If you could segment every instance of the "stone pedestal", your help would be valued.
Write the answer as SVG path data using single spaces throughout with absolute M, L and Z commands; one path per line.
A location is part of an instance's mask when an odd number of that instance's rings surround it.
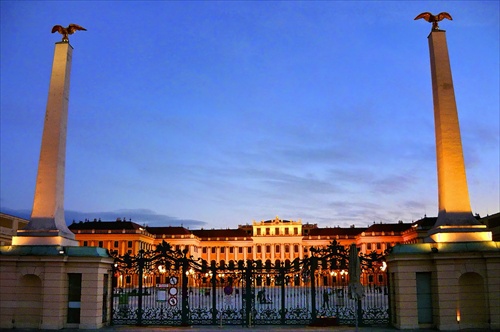
M 98 329 L 110 322 L 110 306 L 112 287 L 111 282 L 112 278 L 111 269 L 113 259 L 108 256 L 105 249 L 93 247 L 28 246 L 6 246 L 0 248 L 0 329 L 26 328 L 41 329 L 58 329 L 67 328 Z M 75 289 L 71 291 L 73 299 L 70 295 L 70 275 L 81 276 L 81 288 L 76 290 L 80 295 L 80 299 L 74 297 Z M 75 321 L 74 309 L 79 316 Z M 68 319 L 70 313 L 73 309 L 73 316 Z
M 500 242 L 472 242 L 466 243 L 417 244 L 411 245 L 396 245 L 387 259 L 388 264 L 391 289 L 390 306 L 393 326 L 400 329 L 436 328 L 440 330 L 480 329 L 500 329 L 500 260 Z

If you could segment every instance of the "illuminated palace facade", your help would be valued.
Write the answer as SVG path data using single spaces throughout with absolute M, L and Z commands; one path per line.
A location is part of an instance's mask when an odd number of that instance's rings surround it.
M 328 246 L 334 239 L 339 245 L 348 246 L 355 243 L 361 253 L 366 254 L 374 251 L 381 253 L 398 243 L 414 243 L 421 242 L 427 231 L 435 222 L 436 218 L 425 218 L 415 223 L 405 223 L 401 222 L 390 224 L 375 223 L 366 228 L 348 227 L 321 228 L 316 224 L 302 223 L 302 221 L 284 220 L 277 217 L 266 221 L 253 221 L 251 225 L 240 225 L 234 229 L 205 229 L 191 230 L 184 227 L 155 227 L 143 226 L 135 222 L 118 219 L 112 222 L 98 220 L 72 223 L 69 228 L 75 235 L 81 246 L 93 246 L 106 248 L 111 253 L 120 255 L 136 255 L 139 250 L 154 250 L 158 244 L 166 241 L 175 249 L 187 249 L 188 255 L 196 259 L 203 259 L 210 263 L 214 261 L 219 264 L 251 260 L 259 260 L 272 263 L 292 261 L 297 258 L 302 259 L 309 256 L 311 247 L 320 248 Z M 348 281 L 347 269 L 329 272 L 329 285 L 337 282 L 344 283 Z M 382 285 L 386 282 L 384 273 L 379 275 L 362 277 L 363 284 Z M 121 279 L 120 287 L 134 282 Z M 145 280 L 145 284 L 154 285 L 153 280 Z
M 164 241 L 176 249 L 187 249 L 190 256 L 208 261 L 224 262 L 244 260 L 283 261 L 308 257 L 310 248 L 314 247 L 318 248 L 325 247 L 335 239 L 339 245 L 348 246 L 355 242 L 361 253 L 382 252 L 398 243 L 418 243 L 426 234 L 428 225 L 432 226 L 437 218 L 425 218 L 415 223 L 403 223 L 385 224 L 375 223 L 368 227 L 362 228 L 352 226 L 347 228 L 336 227 L 323 229 L 315 224 L 303 224 L 302 221 L 284 220 L 277 218 L 264 221 L 253 221 L 251 225 L 240 225 L 234 229 L 204 229 L 192 230 L 178 226 L 156 227 L 142 226 L 135 222 L 118 219 L 112 222 L 99 220 L 74 222 L 68 227 L 75 235 L 81 246 L 93 246 L 107 248 L 111 253 L 136 255 L 139 250 L 151 250 Z

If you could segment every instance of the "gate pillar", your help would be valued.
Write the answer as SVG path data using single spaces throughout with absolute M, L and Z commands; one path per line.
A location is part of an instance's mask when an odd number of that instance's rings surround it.
M 252 283 L 252 270 L 253 262 L 252 260 L 248 260 L 247 262 L 245 278 L 245 323 L 247 327 L 251 326 L 252 304 L 253 300 L 252 287 L 251 289 Z
M 285 269 L 282 265 L 279 268 L 279 275 L 281 286 L 281 324 L 285 326 L 286 314 L 286 309 L 285 304 L 286 306 L 285 299 Z
M 313 324 L 317 317 L 316 300 L 315 274 L 315 273 L 317 266 L 317 258 L 313 256 L 312 258 L 311 256 L 311 272 L 310 270 L 311 278 L 310 280 L 311 284 L 311 319 Z
M 216 265 L 215 261 L 212 261 L 211 268 L 212 275 L 211 280 L 212 292 L 211 290 L 212 302 L 212 324 L 215 325 L 217 324 L 217 313 L 216 292 L 216 280 L 217 272 Z
M 183 257 L 182 260 L 182 297 L 181 326 L 188 326 L 190 325 L 188 319 L 189 310 L 188 295 L 188 261 L 186 257 Z M 184 255 L 185 256 L 185 252 Z

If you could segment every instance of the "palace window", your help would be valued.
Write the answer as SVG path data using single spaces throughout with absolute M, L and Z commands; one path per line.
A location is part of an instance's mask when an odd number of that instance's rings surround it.
M 257 235 L 261 235 L 261 228 L 257 228 Z
M 102 248 L 103 246 L 103 241 L 99 241 L 98 244 L 98 246 Z
M 294 245 L 294 252 L 297 252 L 295 253 L 299 252 L 299 246 L 298 245 Z
M 378 250 L 381 250 L 381 243 L 377 243 L 376 245 Z
M 232 247 L 229 248 L 230 252 L 229 250 L 230 254 L 232 254 L 234 253 L 234 248 Z
M 266 247 L 266 253 L 272 252 L 271 251 L 271 247 L 272 246 L 268 245 Z
M 279 235 L 280 234 L 280 230 L 277 226 L 275 229 L 275 235 Z
M 88 246 L 88 241 L 83 241 L 83 246 Z
M 248 247 L 247 249 L 247 253 L 250 254 L 252 253 L 252 247 Z
M 127 246 L 128 248 L 132 248 L 133 241 L 132 243 L 132 241 L 128 241 Z
M 284 229 L 285 235 L 289 235 L 289 228 L 288 227 Z
M 261 253 L 261 246 L 257 246 L 257 253 Z
M 285 245 L 285 253 L 289 253 L 290 249 L 289 245 Z
M 243 252 L 243 247 L 239 247 L 238 249 L 238 253 L 242 254 Z
M 276 245 L 275 252 L 278 253 L 280 252 L 280 245 Z
M 367 243 L 367 250 L 372 250 L 372 244 L 371 243 Z
M 216 252 L 216 248 L 214 247 L 211 248 L 211 253 L 215 254 Z
M 298 227 L 294 227 L 294 235 L 298 235 Z
M 114 247 L 117 248 L 119 247 L 119 241 L 114 241 Z
M 266 228 L 266 235 L 270 235 L 270 228 Z
M 204 255 L 205 254 L 207 253 L 207 247 L 203 247 L 202 251 Z
M 225 253 L 225 247 L 221 247 L 220 249 L 220 253 Z

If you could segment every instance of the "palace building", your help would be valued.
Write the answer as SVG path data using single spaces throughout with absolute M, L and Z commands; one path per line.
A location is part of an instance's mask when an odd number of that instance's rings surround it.
M 17 232 L 17 230 L 22 229 L 30 222 L 24 219 L 7 214 L 3 213 L 0 213 L 0 246 L 6 246 L 12 244 L 12 238 Z
M 437 218 L 425 218 L 413 223 L 405 223 L 401 222 L 390 224 L 374 223 L 368 227 L 320 227 L 316 224 L 304 223 L 300 220 L 283 220 L 278 217 L 264 221 L 257 221 L 231 229 L 201 229 L 191 230 L 181 226 L 151 227 L 120 219 L 111 222 L 98 220 L 74 222 L 68 227 L 82 246 L 95 246 L 108 249 L 111 253 L 136 255 L 139 250 L 151 250 L 165 240 L 176 249 L 187 249 L 189 254 L 195 259 L 200 258 L 210 262 L 214 261 L 218 263 L 243 260 L 282 261 L 292 261 L 296 258 L 302 259 L 308 256 L 311 247 L 319 248 L 326 247 L 334 240 L 342 246 L 348 246 L 355 242 L 361 253 L 366 254 L 374 251 L 381 253 L 398 243 L 415 243 L 422 242 L 429 226 L 433 225 Z

